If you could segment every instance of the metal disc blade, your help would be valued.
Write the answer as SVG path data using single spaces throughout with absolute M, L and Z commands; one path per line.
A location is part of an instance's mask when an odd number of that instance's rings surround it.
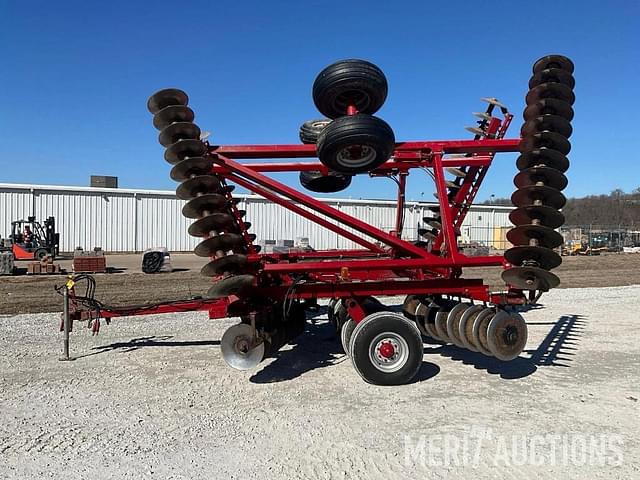
M 428 230 L 420 228 L 418 230 L 418 234 L 424 238 L 431 241 L 435 240 L 437 236 L 437 232 L 433 234 L 433 230 Z
M 524 123 L 521 129 L 521 135 L 523 138 L 538 133 L 545 131 L 549 131 L 557 133 L 567 138 L 571 136 L 573 130 L 570 122 L 561 116 L 549 114 L 545 114 L 537 117 Z
M 154 93 L 148 100 L 147 105 L 148 110 L 154 115 L 167 106 L 176 105 L 188 105 L 188 96 L 184 91 L 173 88 L 167 88 Z
M 212 169 L 212 162 L 210 159 L 203 157 L 191 157 L 193 158 L 188 158 L 176 164 L 172 169 L 170 173 L 171 178 L 176 181 L 183 181 L 188 179 L 193 176 L 205 175 L 210 173 Z
M 568 181 L 565 175 L 558 170 L 545 166 L 536 166 L 525 169 L 518 173 L 514 179 L 514 183 L 516 187 L 521 188 L 539 184 L 559 190 L 566 188 Z
M 564 240 L 561 234 L 550 228 L 540 225 L 528 224 L 530 225 L 522 225 L 515 227 L 507 232 L 507 240 L 516 246 L 525 245 L 530 245 L 530 241 L 533 240 L 537 241 L 537 245 L 543 247 L 551 249 L 556 248 L 562 244 Z
M 499 107 L 500 108 L 507 109 L 507 107 L 503 104 L 496 98 L 492 97 L 484 97 L 480 99 L 480 100 L 485 102 Z
M 560 83 L 572 89 L 575 87 L 575 80 L 572 74 L 565 70 L 558 68 L 546 68 L 548 69 L 541 70 L 532 76 L 528 84 L 530 89 L 532 89 L 539 85 L 546 83 Z
M 538 267 L 522 266 L 509 269 L 502 272 L 501 276 L 504 281 L 515 288 L 525 290 L 534 290 L 547 291 L 558 286 L 560 282 L 559 278 L 552 273 Z
M 166 161 L 171 164 L 175 164 L 189 157 L 199 157 L 205 154 L 207 150 L 206 146 L 202 141 L 191 139 L 189 140 L 181 140 L 168 147 L 164 155 Z
M 427 208 L 432 212 L 440 214 L 440 207 L 438 206 L 431 206 Z
M 208 235 L 212 232 L 220 232 L 225 230 L 233 224 L 233 217 L 226 213 L 213 213 L 202 218 L 191 224 L 188 230 L 189 235 L 197 237 L 203 237 Z
M 427 223 L 428 225 L 437 230 L 441 230 L 442 229 L 442 225 L 440 221 L 440 219 L 430 219 Z
M 558 115 L 570 121 L 574 118 L 574 110 L 570 104 L 561 100 L 550 98 L 546 98 L 526 107 L 523 113 L 523 118 L 527 121 L 531 120 L 541 115 L 548 114 Z
M 176 190 L 176 194 L 180 199 L 189 200 L 198 196 L 198 194 L 216 193 L 220 190 L 221 186 L 220 182 L 217 176 L 211 175 L 200 175 L 184 181 Z
M 264 359 L 266 350 L 264 342 L 260 341 L 259 344 L 255 337 L 253 328 L 247 324 L 238 324 L 227 329 L 222 338 L 220 344 L 222 356 L 225 362 L 231 367 L 238 370 L 247 370 L 255 367 Z
M 197 219 L 205 216 L 205 212 L 212 213 L 222 213 L 227 211 L 227 205 L 228 203 L 227 198 L 219 194 L 207 194 L 194 198 L 185 204 L 182 209 L 182 214 L 188 218 Z
M 500 311 L 490 320 L 487 330 L 487 340 L 488 348 L 495 357 L 503 361 L 509 361 L 514 359 L 519 356 L 526 346 L 528 336 L 527 331 L 527 326 L 523 318 L 517 313 L 508 313 L 504 311 Z
M 449 173 L 459 178 L 463 178 L 466 177 L 466 172 L 456 167 L 447 167 L 446 170 Z
M 445 180 L 445 185 L 450 189 L 459 189 L 460 187 L 460 185 L 459 185 L 454 182 L 449 180 Z
M 473 322 L 472 333 L 473 344 L 476 348 L 478 352 L 488 356 L 492 355 L 491 351 L 488 349 L 487 336 L 487 329 L 490 321 L 496 313 L 493 309 L 486 308 L 478 314 Z
M 185 105 L 172 105 L 164 108 L 154 115 L 153 120 L 153 124 L 156 129 L 161 130 L 173 123 L 178 122 L 192 122 L 195 117 L 194 113 L 190 108 Z
M 472 115 L 484 120 L 490 121 L 493 117 L 492 116 L 485 112 L 472 112 Z
M 206 295 L 207 298 L 214 299 L 227 297 L 231 295 L 240 295 L 250 290 L 254 285 L 255 276 L 251 275 L 236 275 L 232 276 L 229 276 L 216 281 L 209 289 Z
M 528 92 L 525 99 L 526 104 L 530 105 L 546 98 L 552 98 L 564 101 L 572 105 L 575 103 L 575 95 L 571 88 L 559 83 L 545 83 L 535 87 Z
M 556 209 L 560 209 L 566 204 L 566 199 L 562 193 L 557 190 L 550 187 L 542 186 L 532 186 L 528 187 L 524 187 L 517 190 L 513 193 L 511 199 L 513 204 L 518 207 L 522 207 L 538 205 L 548 206 Z
M 230 255 L 213 260 L 200 269 L 202 275 L 211 277 L 219 275 L 231 274 L 232 275 L 242 272 L 247 265 L 248 261 L 247 256 L 240 254 L 236 254 Z M 245 276 L 243 274 L 239 277 Z
M 521 207 L 514 210 L 509 214 L 509 218 L 512 223 L 517 226 L 527 224 L 532 224 L 536 220 L 538 220 L 540 224 L 550 228 L 558 228 L 564 224 L 565 219 L 563 215 L 554 208 L 543 206 L 528 206 L 526 207 Z
M 426 305 L 418 302 L 415 310 L 414 317 L 417 326 L 423 336 L 431 336 L 429 332 L 426 330 L 425 323 L 425 316 L 427 315 L 429 307 Z M 403 308 L 403 313 L 409 318 L 405 312 Z
M 413 295 L 407 295 L 403 303 L 402 310 L 404 316 L 412 320 L 416 320 L 416 313 L 420 304 L 421 306 L 420 300 L 417 296 Z
M 566 71 L 569 73 L 573 73 L 574 69 L 574 64 L 567 56 L 552 54 L 554 55 L 547 55 L 541 58 L 534 63 L 532 71 L 535 74 L 543 70 L 551 68 L 558 68 Z
M 464 343 L 463 343 L 459 333 L 459 323 L 462 316 L 465 311 L 472 306 L 470 303 L 458 303 L 449 313 L 447 317 L 447 332 L 448 336 L 456 346 L 463 348 L 465 347 Z
M 522 138 L 519 146 L 519 150 L 524 153 L 527 152 L 542 148 L 548 148 L 559 152 L 564 155 L 567 155 L 571 149 L 571 145 L 567 138 L 555 132 L 544 131 L 544 132 L 539 133 L 527 136 Z
M 448 336 L 447 329 L 447 320 L 449 313 L 449 309 L 445 309 L 446 311 L 439 309 L 435 316 L 435 330 L 437 334 L 439 339 L 447 343 L 454 343 Z
M 200 133 L 200 128 L 192 122 L 177 122 L 168 126 L 161 131 L 159 135 L 159 141 L 161 145 L 167 147 L 181 140 L 190 139 L 199 139 Z
M 471 133 L 472 133 L 475 135 L 481 136 L 485 135 L 485 131 L 477 127 L 465 126 L 464 128 Z
M 547 148 L 542 148 L 524 153 L 517 158 L 516 165 L 519 170 L 524 170 L 531 167 L 542 165 L 564 172 L 568 171 L 569 165 L 569 161 L 566 156 L 555 150 Z
M 465 348 L 466 348 L 472 351 L 477 351 L 477 349 L 473 343 L 473 324 L 479 313 L 486 309 L 481 305 L 474 305 L 464 311 L 459 321 L 459 337 Z
M 562 263 L 562 259 L 555 251 L 539 246 L 516 246 L 505 251 L 504 256 L 506 261 L 515 266 L 522 266 L 524 262 L 535 262 L 541 269 L 550 270 L 557 267 Z
M 194 252 L 197 256 L 206 257 L 214 256 L 218 251 L 227 252 L 236 249 L 244 245 L 244 239 L 240 234 L 228 233 L 223 235 L 219 235 L 206 239 L 196 246 Z

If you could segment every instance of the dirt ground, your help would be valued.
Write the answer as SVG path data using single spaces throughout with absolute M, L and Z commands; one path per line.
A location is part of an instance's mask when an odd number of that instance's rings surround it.
M 106 264 L 118 273 L 95 275 L 97 286 L 96 298 L 106 304 L 115 306 L 148 303 L 189 298 L 205 294 L 210 281 L 198 273 L 206 260 L 191 254 L 172 254 L 172 262 L 176 272 L 148 275 L 141 272 L 141 255 L 109 255 Z M 633 285 L 640 284 L 640 254 L 611 254 L 591 257 L 564 257 L 562 265 L 554 271 L 561 279 L 560 288 L 572 288 Z M 61 310 L 61 297 L 55 293 L 54 286 L 64 283 L 64 276 L 22 276 L 0 277 L 0 314 L 52 312 Z M 467 269 L 465 276 L 471 278 L 485 278 L 494 289 L 499 290 L 505 286 L 500 277 L 500 267 Z M 70 260 L 59 261 L 63 268 L 70 270 Z
M 640 478 L 640 331 L 637 327 L 637 302 L 640 286 L 555 290 L 542 297 L 543 306 L 522 313 L 529 327 L 528 345 L 519 359 L 506 363 L 454 347 L 425 342 L 424 363 L 414 384 L 397 387 L 379 387 L 363 383 L 331 334 L 323 308 L 298 341 L 250 371 L 239 372 L 226 367 L 220 355 L 219 338 L 236 319 L 212 321 L 202 312 L 117 319 L 93 338 L 87 329 L 74 328 L 71 348 L 75 362 L 57 362 L 62 348 L 57 313 L 0 316 L 0 479 L 253 479 L 445 479 Z M 134 275 L 110 275 L 113 291 L 127 292 L 134 283 Z M 610 261 L 604 258 L 568 260 L 566 268 L 587 262 Z M 403 300 L 399 297 L 386 299 L 394 305 Z M 115 279 L 127 283 L 116 289 Z M 185 272 L 167 278 L 184 278 Z

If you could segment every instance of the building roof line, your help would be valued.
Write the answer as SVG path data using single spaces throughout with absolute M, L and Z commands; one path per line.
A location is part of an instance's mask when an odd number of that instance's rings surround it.
M 176 197 L 176 192 L 169 190 L 136 189 L 72 186 L 33 184 L 24 184 L 0 183 L 0 190 L 25 190 L 29 192 L 55 192 L 84 193 L 118 195 L 141 195 L 171 197 Z M 395 200 L 373 199 L 363 199 L 323 197 L 315 197 L 319 200 L 331 204 L 380 205 L 393 206 L 397 203 Z M 474 204 L 472 208 L 486 210 L 498 210 L 509 211 L 515 208 L 511 206 Z M 270 202 L 259 195 L 251 194 L 235 194 L 234 197 L 249 200 Z M 426 207 L 439 205 L 435 202 L 406 201 L 407 207 Z

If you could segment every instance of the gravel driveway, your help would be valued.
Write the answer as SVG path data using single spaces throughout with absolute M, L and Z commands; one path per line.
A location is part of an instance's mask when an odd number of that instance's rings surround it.
M 543 297 L 544 306 L 523 313 L 531 332 L 524 356 L 507 364 L 453 347 L 425 343 L 424 364 L 415 383 L 400 387 L 377 387 L 362 382 L 334 339 L 322 314 L 298 342 L 253 371 L 239 372 L 226 367 L 220 355 L 218 339 L 233 320 L 213 321 L 200 312 L 116 320 L 95 338 L 78 324 L 72 335 L 73 363 L 56 360 L 61 352 L 58 314 L 0 316 L 0 478 L 122 479 L 127 478 L 191 479 L 402 478 L 566 478 L 640 478 L 640 402 L 640 333 L 637 310 L 640 286 L 556 290 Z M 581 439 L 601 441 L 586 457 L 580 457 Z M 531 456 L 518 459 L 514 440 L 522 439 Z M 548 447 L 560 438 L 558 449 Z

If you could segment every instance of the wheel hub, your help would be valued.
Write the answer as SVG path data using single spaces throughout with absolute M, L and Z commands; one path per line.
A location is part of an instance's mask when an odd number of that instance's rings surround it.
M 503 337 L 505 344 L 511 346 L 516 344 L 518 340 L 518 332 L 516 327 L 510 325 L 506 327 L 504 332 Z
M 392 343 L 391 342 L 387 342 L 382 344 L 379 348 L 379 352 L 381 356 L 387 359 L 393 358 L 395 354 L 395 349 Z
M 409 355 L 409 347 L 405 339 L 401 336 L 393 332 L 386 332 L 378 335 L 370 344 L 369 357 L 374 367 L 383 372 L 387 373 L 391 373 L 399 370 L 407 363 Z
M 342 163 L 350 166 L 353 168 L 364 165 L 368 165 L 376 156 L 376 153 L 374 149 L 366 145 L 353 145 L 341 150 L 338 154 L 338 161 Z

